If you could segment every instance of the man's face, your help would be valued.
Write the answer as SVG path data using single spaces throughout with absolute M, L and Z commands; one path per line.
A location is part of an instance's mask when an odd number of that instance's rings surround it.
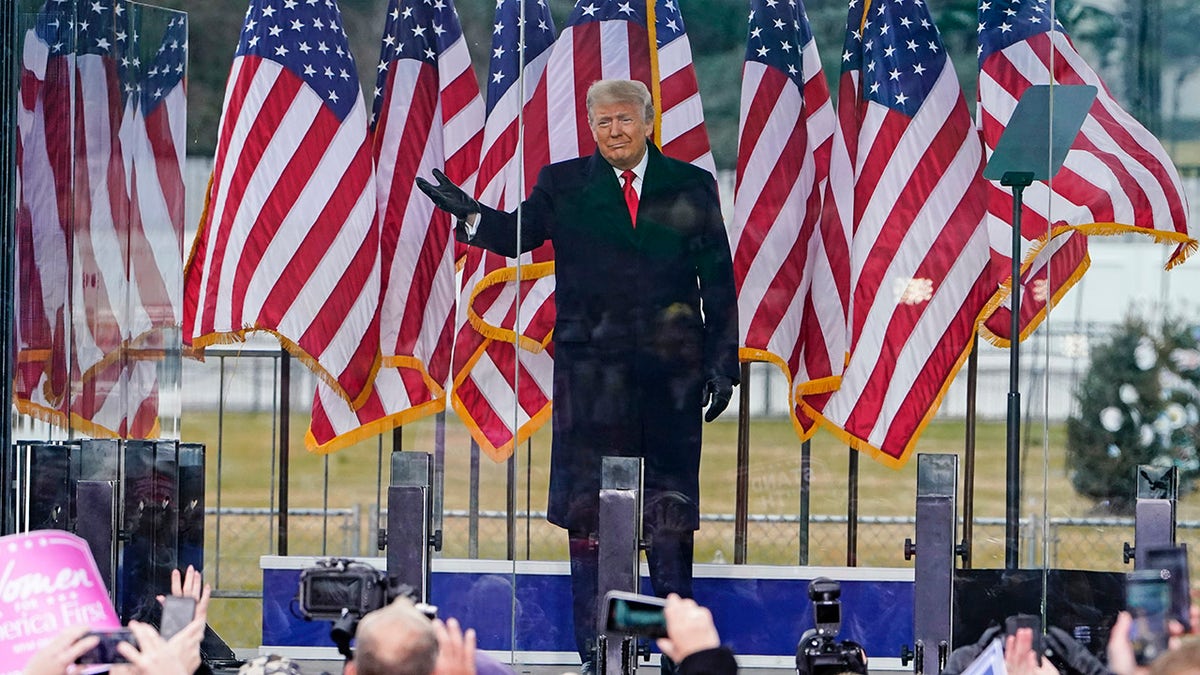
M 642 107 L 638 104 L 627 102 L 596 104 L 591 111 L 590 124 L 592 133 L 601 154 L 611 165 L 623 170 L 631 169 L 639 163 L 646 150 L 647 140 L 653 130 L 652 125 L 645 120 Z

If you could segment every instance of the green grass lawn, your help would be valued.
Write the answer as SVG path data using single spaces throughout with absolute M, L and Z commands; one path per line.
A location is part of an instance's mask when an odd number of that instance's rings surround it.
M 216 413 L 187 413 L 182 422 L 182 439 L 206 443 L 208 450 L 208 502 L 213 506 L 219 488 L 224 506 L 267 506 L 273 487 L 272 455 L 277 452 L 278 433 L 269 414 L 227 414 L 219 436 Z M 290 473 L 290 505 L 296 507 L 340 507 L 374 503 L 378 489 L 380 452 L 386 463 L 392 439 L 370 440 L 327 456 L 308 453 L 302 445 L 307 419 L 296 415 L 291 426 Z M 754 420 L 750 429 L 749 502 L 751 513 L 794 514 L 798 512 L 800 476 L 800 442 L 787 420 Z M 1063 467 L 1065 433 L 1059 424 L 1048 429 L 1049 447 L 1043 451 L 1041 427 L 1029 431 L 1037 442 L 1023 452 L 1025 508 L 1040 511 L 1043 500 L 1049 504 L 1052 515 L 1086 515 L 1092 504 L 1074 494 Z M 707 426 L 701 473 L 703 509 L 709 513 L 733 513 L 735 500 L 737 422 L 723 420 Z M 905 466 L 894 470 L 860 454 L 859 512 L 864 515 L 900 515 L 914 512 L 916 455 Z M 811 511 L 815 514 L 845 514 L 849 450 L 831 435 L 819 430 L 812 440 Z M 975 490 L 976 515 L 1001 517 L 1004 511 L 1004 424 L 984 422 L 978 425 Z M 549 431 L 544 429 L 517 452 L 517 473 L 523 507 L 528 486 L 534 510 L 544 509 L 548 474 Z M 446 427 L 446 508 L 467 508 L 470 439 L 452 415 Z M 917 447 L 916 453 L 956 453 L 960 459 L 960 478 L 965 470 L 964 455 L 965 433 L 961 421 L 936 421 L 927 428 Z M 486 509 L 503 509 L 507 466 L 484 456 L 481 461 L 481 506 Z M 403 449 L 434 451 L 434 420 L 427 418 L 403 429 Z M 323 490 L 327 472 L 330 490 Z
M 208 506 L 265 507 L 276 501 L 272 458 L 277 453 L 278 433 L 269 414 L 230 413 L 220 424 L 215 413 L 187 413 L 182 420 L 182 439 L 208 445 Z M 374 509 L 379 489 L 381 456 L 385 483 L 392 438 L 374 439 L 327 456 L 307 453 L 303 441 L 307 418 L 295 418 L 290 431 L 290 507 Z M 750 426 L 749 513 L 797 516 L 800 497 L 800 443 L 787 420 L 759 419 Z M 1022 515 L 1039 518 L 1084 517 L 1094 505 L 1074 493 L 1063 466 L 1065 434 L 1062 425 L 1029 428 L 1030 447 L 1023 452 Z M 276 551 L 271 518 L 223 518 L 219 546 L 214 519 L 208 523 L 208 573 L 222 590 L 254 591 L 261 585 L 258 556 Z M 1036 529 L 1026 545 L 1027 559 L 1062 567 L 1121 570 L 1121 543 L 1133 540 L 1130 528 L 1064 527 L 1048 535 Z M 701 474 L 702 509 L 705 514 L 733 514 L 735 505 L 737 423 L 732 417 L 707 426 Z M 861 518 L 912 515 L 915 511 L 916 455 L 903 468 L 891 469 L 864 455 L 860 457 L 858 512 Z M 831 435 L 820 430 L 812 440 L 810 507 L 812 515 L 834 516 L 847 514 L 847 470 L 850 451 Z M 978 426 L 975 489 L 975 518 L 1003 518 L 1005 498 L 1004 423 L 986 421 Z M 346 556 L 348 539 L 370 554 L 371 535 L 363 524 L 350 533 L 339 529 L 340 521 L 309 517 L 290 520 L 289 554 Z M 545 509 L 550 434 L 544 429 L 517 453 L 518 508 Z M 469 504 L 469 436 L 451 415 L 445 431 L 445 509 L 466 511 Z M 903 538 L 916 536 L 909 524 L 860 524 L 858 538 L 858 564 L 870 566 L 912 566 L 903 557 Z M 748 535 L 748 562 L 759 564 L 798 564 L 799 526 L 794 523 L 751 524 Z M 237 646 L 257 645 L 261 609 L 254 600 L 220 599 L 214 605 L 213 624 Z M 516 558 L 565 560 L 565 538 L 558 529 L 537 518 L 517 523 Z M 916 447 L 918 453 L 951 453 L 959 455 L 959 509 L 965 496 L 963 451 L 965 434 L 962 421 L 934 421 Z M 814 522 L 809 529 L 809 564 L 840 565 L 846 564 L 846 524 Z M 485 511 L 506 511 L 507 466 L 483 456 L 480 463 L 479 505 Z M 696 561 L 733 561 L 733 524 L 705 522 L 697 536 Z M 1004 565 L 1004 527 L 976 526 L 973 563 L 979 568 Z M 505 521 L 490 519 L 480 523 L 479 557 L 505 558 Z M 433 418 L 406 426 L 401 437 L 403 450 L 432 451 L 436 440 Z M 446 519 L 444 557 L 467 557 L 466 519 Z M 1179 507 L 1180 520 L 1200 517 L 1196 505 L 1186 500 Z

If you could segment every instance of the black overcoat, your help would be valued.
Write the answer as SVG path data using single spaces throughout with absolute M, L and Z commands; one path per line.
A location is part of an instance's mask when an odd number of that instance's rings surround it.
M 521 210 L 521 247 L 524 252 L 552 240 L 555 252 L 557 318 L 554 333 L 553 430 L 548 520 L 579 534 L 596 531 L 601 456 L 610 455 L 645 457 L 645 528 L 697 529 L 703 387 L 708 378 L 720 375 L 738 382 L 737 307 L 730 251 L 713 176 L 701 168 L 663 156 L 651 143 L 635 227 L 631 222 L 616 173 L 597 151 L 592 156 L 546 165 Z M 517 212 L 507 213 L 484 207 L 473 237 L 459 224 L 457 239 L 511 257 L 516 257 Z

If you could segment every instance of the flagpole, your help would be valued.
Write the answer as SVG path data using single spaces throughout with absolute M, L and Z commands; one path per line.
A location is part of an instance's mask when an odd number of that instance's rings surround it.
M 846 565 L 850 567 L 857 567 L 858 516 L 859 512 L 859 469 L 860 453 L 852 447 L 848 447 L 849 453 L 847 479 L 847 550 Z
M 288 523 L 290 459 L 289 455 L 290 435 L 290 365 L 291 357 L 286 349 L 280 348 L 280 408 L 279 441 L 280 451 L 278 487 L 279 499 L 277 542 L 277 555 L 284 556 L 288 555 Z
M 661 147 L 663 143 L 662 136 L 662 102 L 660 72 L 658 58 L 656 20 L 656 0 L 646 0 L 646 9 L 651 89 L 653 105 L 655 110 L 654 131 L 655 142 Z
M 524 173 L 524 121 L 525 81 L 526 10 L 525 0 L 520 0 L 518 5 L 517 70 L 518 75 L 517 140 L 515 153 L 518 164 L 518 184 L 520 197 L 515 212 L 517 225 L 515 236 L 515 288 L 513 320 L 513 370 L 512 447 L 507 464 L 507 559 L 516 561 L 516 548 L 517 466 L 521 409 L 520 388 L 522 281 L 522 249 L 523 203 L 525 194 Z M 528 559 L 529 543 L 529 523 L 526 522 L 527 543 L 526 548 Z M 514 611 L 511 628 L 516 635 L 516 615 Z M 527 464 L 531 461 L 527 450 Z M 528 510 L 525 516 L 528 522 L 529 515 Z
M 747 555 L 748 503 L 749 451 L 750 363 L 741 363 L 741 380 L 739 396 L 735 508 L 734 564 L 745 564 Z
M 971 554 L 973 535 L 973 527 L 977 418 L 978 349 L 979 345 L 978 332 L 974 337 L 967 365 L 967 379 L 966 420 L 964 458 L 963 536 L 961 553 L 963 569 L 971 569 Z
M 799 542 L 798 559 L 798 565 L 808 565 L 809 559 L 810 490 L 811 484 L 811 440 L 804 440 L 801 445 L 800 486 L 799 521 L 798 544 Z

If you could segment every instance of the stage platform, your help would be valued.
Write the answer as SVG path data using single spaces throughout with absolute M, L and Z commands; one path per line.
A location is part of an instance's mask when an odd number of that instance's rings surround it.
M 824 575 L 842 583 L 843 625 L 840 639 L 851 639 L 865 646 L 872 672 L 912 670 L 900 664 L 901 645 L 912 645 L 913 569 L 696 564 L 695 569 L 695 600 L 710 609 L 723 642 L 734 648 L 743 670 L 793 672 L 796 643 L 803 632 L 813 626 L 812 606 L 806 592 L 810 580 Z M 443 618 L 454 617 L 477 632 L 479 647 L 522 673 L 541 675 L 578 671 L 578 656 L 574 653 L 570 617 L 569 565 L 565 562 L 434 559 L 429 597 Z M 306 672 L 339 672 L 339 656 L 328 636 L 330 623 L 304 621 L 295 604 L 300 571 L 315 564 L 319 557 L 265 556 L 259 560 L 263 575 L 263 642 L 257 653 L 276 653 L 306 661 Z M 642 670 L 657 674 L 657 651 Z M 384 558 L 356 558 L 383 570 Z M 642 564 L 642 592 L 649 592 L 648 570 Z

